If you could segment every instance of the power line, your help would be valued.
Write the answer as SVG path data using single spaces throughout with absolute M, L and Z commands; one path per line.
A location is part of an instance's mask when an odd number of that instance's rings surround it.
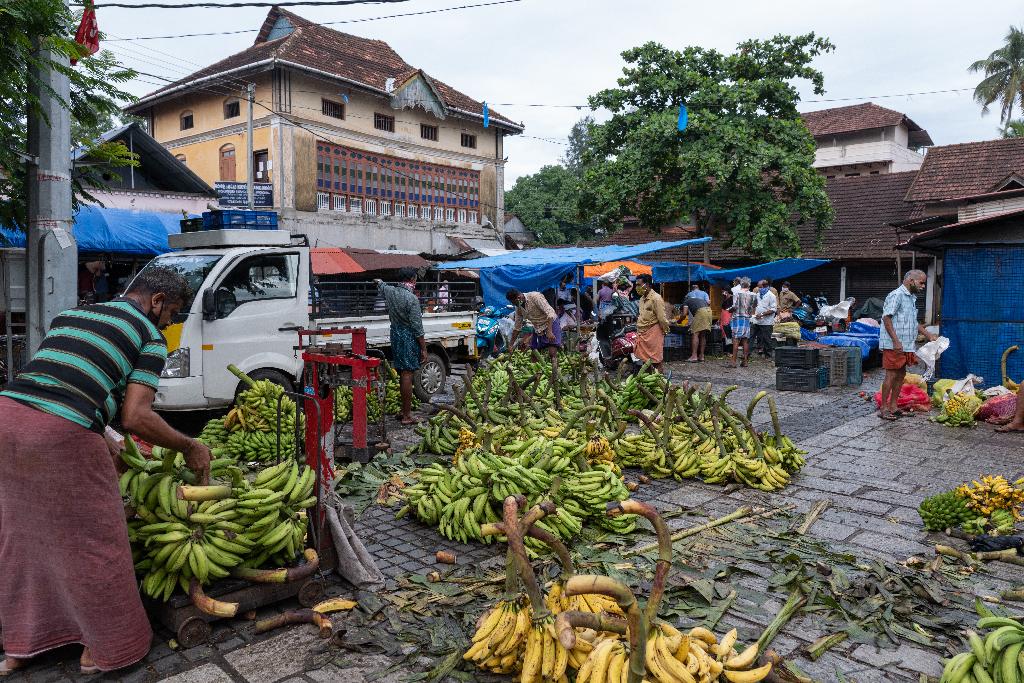
M 302 26 L 324 26 L 359 23 L 406 17 L 420 16 L 469 9 L 516 3 L 524 0 L 497 0 L 492 2 L 465 5 L 389 15 L 356 19 L 351 19 L 317 23 L 309 22 Z M 172 35 L 142 36 L 131 38 L 116 37 L 106 42 L 112 42 L 169 39 L 242 34 L 257 32 L 261 29 L 244 29 L 228 31 L 195 33 Z
M 229 8 L 303 6 L 342 6 L 362 4 L 387 4 L 405 2 L 410 0 L 293 0 L 264 2 L 258 1 L 251 1 L 224 3 L 202 2 L 171 4 L 158 3 L 138 4 L 111 2 L 104 2 L 95 8 L 150 9 L 152 8 L 165 9 L 214 8 Z M 75 5 L 86 6 L 89 2 L 76 2 Z

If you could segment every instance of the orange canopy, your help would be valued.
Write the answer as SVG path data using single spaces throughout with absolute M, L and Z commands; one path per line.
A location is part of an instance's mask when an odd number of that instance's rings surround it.
M 335 248 L 314 248 L 310 250 L 312 270 L 316 275 L 350 274 L 365 272 L 364 268 L 359 265 L 351 256 L 341 249 Z
M 647 265 L 631 261 L 614 261 L 591 265 L 584 266 L 584 277 L 589 278 L 596 278 L 612 271 L 621 266 L 628 268 L 633 275 L 643 274 L 652 275 L 652 267 Z

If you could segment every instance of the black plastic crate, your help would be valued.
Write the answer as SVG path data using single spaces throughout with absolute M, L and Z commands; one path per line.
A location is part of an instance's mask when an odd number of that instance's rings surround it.
M 183 219 L 179 221 L 181 233 L 189 233 L 198 232 L 203 230 L 203 219 L 201 217 L 195 218 Z
M 776 370 L 776 390 L 781 391 L 816 392 L 821 388 L 821 378 L 825 377 L 825 386 L 827 386 L 827 371 L 823 372 L 824 368 L 799 369 L 781 367 Z
M 820 365 L 819 350 L 815 348 L 787 347 L 779 347 L 775 349 L 775 355 L 774 359 L 777 367 L 795 369 L 817 369 Z

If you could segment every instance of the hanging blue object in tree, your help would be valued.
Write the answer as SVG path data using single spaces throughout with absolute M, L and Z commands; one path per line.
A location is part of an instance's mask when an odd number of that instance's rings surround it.
M 489 111 L 487 103 L 483 101 L 483 127 L 486 129 L 489 125 Z
M 688 122 L 688 113 L 686 105 L 680 105 L 678 117 L 677 127 L 678 131 L 682 132 L 686 129 Z

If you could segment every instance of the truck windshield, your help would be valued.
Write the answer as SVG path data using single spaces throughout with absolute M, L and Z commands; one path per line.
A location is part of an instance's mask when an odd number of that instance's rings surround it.
M 185 277 L 189 286 L 188 299 L 182 307 L 182 315 L 186 315 L 190 309 L 197 293 L 214 265 L 221 259 L 221 255 L 197 255 L 169 254 L 155 259 L 145 266 L 141 272 L 154 267 L 162 267 L 176 271 Z

